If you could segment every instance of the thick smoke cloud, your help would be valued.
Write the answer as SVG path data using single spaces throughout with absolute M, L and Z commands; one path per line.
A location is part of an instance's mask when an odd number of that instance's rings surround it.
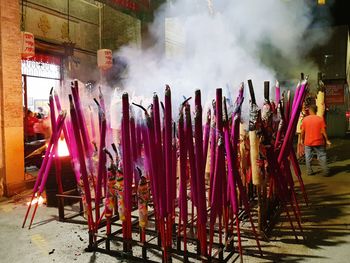
M 243 1 L 235 0 L 179 0 L 166 2 L 156 14 L 156 18 L 150 29 L 157 41 L 153 47 L 142 51 L 137 48 L 127 46 L 118 51 L 117 55 L 126 58 L 128 62 L 128 76 L 124 84 L 124 88 L 139 96 L 151 97 L 154 91 L 162 97 L 165 84 L 169 84 L 172 88 L 175 104 L 180 102 L 184 96 L 192 96 L 195 89 L 201 88 L 204 100 L 210 101 L 214 96 L 215 88 L 220 87 L 225 88 L 229 85 L 232 96 L 236 96 L 236 91 L 242 81 L 252 78 L 257 93 L 258 103 L 262 103 L 263 93 L 263 80 L 270 80 L 272 85 L 276 78 L 285 79 L 293 77 L 297 79 L 301 71 L 316 78 L 317 68 L 311 61 L 306 60 L 305 55 L 312 47 L 323 42 L 326 37 L 326 33 L 311 34 L 307 30 L 312 20 L 311 8 L 302 0 L 247 0 Z M 168 57 L 164 51 L 164 25 L 167 18 L 176 18 L 179 29 L 177 38 L 185 40 L 177 56 Z

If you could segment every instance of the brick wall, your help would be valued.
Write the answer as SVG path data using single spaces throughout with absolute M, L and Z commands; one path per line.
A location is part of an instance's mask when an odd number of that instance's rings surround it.
M 0 121 L 0 182 L 2 186 L 0 188 L 0 194 L 11 195 L 23 189 L 24 185 L 23 130 L 22 92 L 20 54 L 20 42 L 21 38 L 20 33 L 19 1 L 1 0 L 0 11 L 0 89 L 0 110 L 1 114 Z

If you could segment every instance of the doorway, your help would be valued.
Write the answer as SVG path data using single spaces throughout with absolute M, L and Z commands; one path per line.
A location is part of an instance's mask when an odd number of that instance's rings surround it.
M 21 61 L 22 75 L 23 106 L 24 124 L 24 149 L 25 171 L 25 180 L 29 179 L 37 172 L 41 165 L 42 157 L 46 147 L 46 141 L 49 137 L 51 133 L 49 111 L 49 99 L 50 91 L 53 87 L 56 91 L 60 88 L 62 80 L 62 66 L 61 57 L 38 53 L 35 57 Z

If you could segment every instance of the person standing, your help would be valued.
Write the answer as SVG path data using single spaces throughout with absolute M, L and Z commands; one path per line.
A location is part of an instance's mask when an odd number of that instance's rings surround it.
M 37 122 L 38 124 L 38 120 L 34 115 L 34 113 L 30 110 L 28 108 L 27 113 L 27 115 L 25 121 L 26 121 L 25 126 L 26 124 L 26 140 L 27 142 L 31 142 L 35 140 L 36 140 L 36 134 L 34 130 L 34 126 Z
M 311 163 L 314 151 L 317 155 L 317 158 L 321 166 L 324 177 L 329 175 L 329 169 L 327 165 L 327 157 L 325 148 L 325 144 L 330 145 L 331 143 L 328 138 L 326 131 L 326 126 L 323 117 L 317 116 L 317 106 L 313 104 L 309 108 L 309 115 L 304 118 L 301 125 L 301 142 L 305 147 L 305 156 L 307 172 L 308 175 L 313 175 Z

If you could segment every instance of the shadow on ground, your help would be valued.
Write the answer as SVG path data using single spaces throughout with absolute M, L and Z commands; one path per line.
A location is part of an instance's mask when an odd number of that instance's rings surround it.
M 332 140 L 332 146 L 328 149 L 327 150 L 327 155 L 330 163 L 332 163 L 336 161 L 340 161 L 349 160 L 350 158 L 350 150 L 349 152 L 350 144 L 350 139 L 348 138 L 346 139 L 336 139 Z
M 263 248 L 264 255 L 259 262 L 304 262 L 313 259 L 315 263 L 316 261 L 327 258 L 317 254 L 317 250 L 321 250 L 327 247 L 333 247 L 345 243 L 343 236 L 350 236 L 350 229 L 344 217 L 349 216 L 350 196 L 350 192 L 343 194 L 331 194 L 327 193 L 327 188 L 324 184 L 316 183 L 306 185 L 310 204 L 308 205 L 300 204 L 302 216 L 303 235 L 294 220 L 293 223 L 299 240 L 295 239 L 294 234 L 287 217 L 283 212 L 278 223 L 275 227 L 269 237 L 277 239 L 268 243 Z M 254 257 L 258 257 L 255 249 L 249 247 L 245 249 L 247 253 Z M 300 196 L 299 200 L 302 204 L 302 197 Z M 280 250 L 280 246 L 287 249 Z M 314 252 L 309 253 L 310 249 Z M 333 256 L 329 255 L 330 259 Z
M 340 173 L 350 173 L 350 164 L 345 164 L 347 165 L 339 166 L 332 166 L 328 167 L 330 168 L 329 172 L 329 176 L 333 176 Z

